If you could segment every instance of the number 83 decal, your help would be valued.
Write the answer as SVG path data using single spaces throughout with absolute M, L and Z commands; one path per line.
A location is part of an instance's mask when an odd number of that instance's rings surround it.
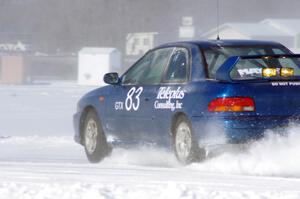
M 140 103 L 140 96 L 143 90 L 143 87 L 135 88 L 137 87 L 133 87 L 128 91 L 127 96 L 125 103 L 125 107 L 127 111 L 129 111 L 133 109 L 135 111 L 137 111 L 139 109 Z

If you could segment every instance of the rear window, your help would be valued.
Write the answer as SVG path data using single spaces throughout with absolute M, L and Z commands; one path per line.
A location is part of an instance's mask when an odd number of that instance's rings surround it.
M 208 69 L 208 74 L 209 78 L 215 78 L 216 72 L 219 68 L 228 58 L 232 56 L 251 55 L 261 55 L 284 54 L 289 54 L 290 52 L 284 48 L 280 48 L 272 46 L 264 46 L 262 47 L 257 46 L 253 47 L 223 47 L 209 48 L 204 50 L 204 54 L 206 61 Z M 299 70 L 300 63 L 297 58 L 271 58 L 269 59 L 247 59 L 239 61 L 231 72 L 231 78 L 239 80 L 261 78 L 262 76 L 262 69 L 267 67 L 276 68 L 294 68 L 294 76 L 300 76 L 300 68 Z

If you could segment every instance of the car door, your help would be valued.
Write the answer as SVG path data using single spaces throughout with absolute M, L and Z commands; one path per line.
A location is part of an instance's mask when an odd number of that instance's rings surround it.
M 188 83 L 190 75 L 190 69 L 189 56 L 188 49 L 181 47 L 176 47 L 173 51 L 168 65 L 165 71 L 163 78 L 162 83 L 158 89 L 157 96 L 154 103 L 155 113 L 154 117 L 156 125 L 159 129 L 158 133 L 160 137 L 161 144 L 168 144 L 166 142 L 170 141 L 170 138 L 168 132 L 170 132 L 171 126 L 172 117 L 178 112 L 184 112 L 186 105 L 184 99 L 186 97 L 188 89 Z
M 111 120 L 110 123 L 116 131 L 116 135 L 122 142 L 127 143 L 153 142 L 152 135 L 156 128 L 154 120 L 153 105 L 158 90 L 158 86 L 161 82 L 164 71 L 172 52 L 172 48 L 164 48 L 151 51 L 144 56 L 125 73 L 121 78 L 121 84 L 113 87 L 110 99 L 111 103 L 110 116 Z

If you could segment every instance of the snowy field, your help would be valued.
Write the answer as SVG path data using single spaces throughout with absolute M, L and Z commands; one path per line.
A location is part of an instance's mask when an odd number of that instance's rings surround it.
M 234 198 L 268 198 L 295 199 L 300 197 L 300 125 L 290 124 L 288 137 L 275 136 L 270 132 L 268 138 L 253 144 L 247 152 L 232 153 L 228 152 L 204 162 L 185 166 L 178 164 L 173 155 L 163 149 L 143 148 L 134 150 L 114 149 L 112 155 L 99 164 L 88 164 L 83 148 L 73 142 L 72 114 L 75 110 L 77 101 L 82 94 L 93 88 L 89 87 L 80 87 L 68 82 L 47 84 L 18 86 L 0 86 L 0 152 L 0 199 L 45 199 L 55 198 L 64 199 L 82 198 L 93 199 L 106 198 L 110 199 L 125 198 L 152 198 L 188 199 L 203 198 Z

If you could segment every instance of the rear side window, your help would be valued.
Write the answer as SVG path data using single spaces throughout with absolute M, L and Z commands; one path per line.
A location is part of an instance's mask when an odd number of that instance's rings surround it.
M 232 47 L 216 47 L 204 49 L 204 54 L 207 65 L 208 73 L 209 78 L 215 78 L 216 72 L 220 67 L 228 58 L 232 56 L 251 55 L 261 55 L 284 54 L 288 54 L 290 53 L 287 49 L 273 46 L 254 46 Z M 287 67 L 296 66 L 296 63 L 292 60 L 285 60 L 291 62 L 287 65 L 282 63 L 284 60 L 274 60 L 267 61 L 259 59 L 254 60 L 240 60 L 240 62 L 236 64 L 236 66 L 231 73 L 231 77 L 234 79 L 249 79 L 261 76 L 261 69 L 265 67 Z
M 180 83 L 185 82 L 187 81 L 188 73 L 188 54 L 186 49 L 182 48 L 175 48 L 170 60 L 168 67 L 166 71 L 164 80 L 165 82 L 174 83 Z

